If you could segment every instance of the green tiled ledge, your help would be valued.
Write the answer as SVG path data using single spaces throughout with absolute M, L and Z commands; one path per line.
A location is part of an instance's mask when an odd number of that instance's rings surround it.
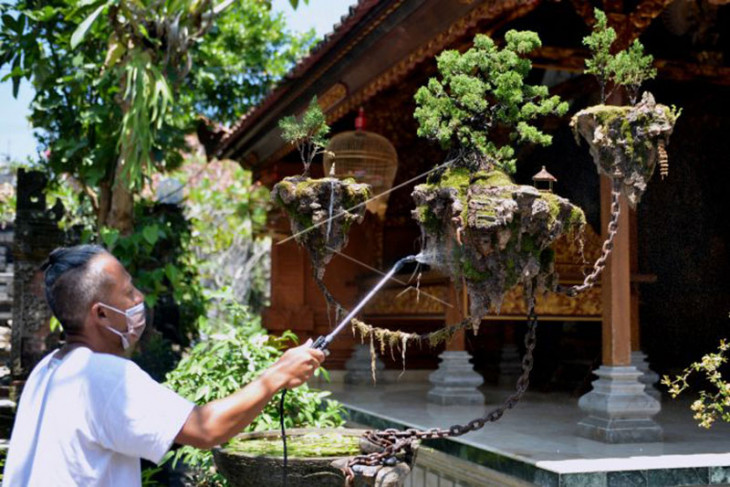
M 605 472 L 567 473 L 560 474 L 531 464 L 490 451 L 449 439 L 425 440 L 424 445 L 442 452 L 483 466 L 542 487 L 691 487 L 713 485 L 730 485 L 730 466 L 617 471 Z M 350 421 L 376 429 L 396 428 L 401 430 L 412 426 L 346 406 Z

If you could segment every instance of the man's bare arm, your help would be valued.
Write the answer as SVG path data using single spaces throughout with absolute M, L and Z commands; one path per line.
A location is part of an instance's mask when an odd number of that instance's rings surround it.
M 314 372 L 325 357 L 321 351 L 313 349 L 307 344 L 289 350 L 270 368 L 263 373 L 255 380 L 237 392 L 225 398 L 213 401 L 202 406 L 195 407 L 175 439 L 176 443 L 206 449 L 226 442 L 249 425 L 278 391 L 284 388 L 294 388 L 304 383 Z

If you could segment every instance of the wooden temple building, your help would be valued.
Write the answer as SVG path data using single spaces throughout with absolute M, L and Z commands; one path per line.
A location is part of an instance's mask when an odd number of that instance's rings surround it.
M 598 101 L 598 84 L 582 73 L 587 52 L 581 40 L 592 28 L 594 6 L 606 11 L 622 47 L 639 38 L 654 57 L 659 76 L 642 87 L 654 94 L 658 102 L 683 107 L 668 149 L 671 170 L 663 181 L 656 174 L 635 213 L 624 202 L 616 246 L 600 286 L 574 299 L 555 294 L 539 299 L 537 310 L 541 323 L 532 385 L 539 390 L 565 389 L 578 394 L 590 390 L 590 371 L 599 366 L 613 370 L 629 370 L 633 352 L 643 351 L 656 372 L 674 372 L 712 349 L 730 326 L 730 191 L 726 190 L 730 174 L 730 7 L 725 0 L 398 0 L 360 0 L 325 39 L 317 45 L 258 106 L 245 115 L 218 144 L 217 157 L 237 160 L 267 186 L 303 170 L 297 152 L 282 140 L 276 123 L 284 116 L 302 113 L 315 94 L 335 134 L 352 130 L 361 106 L 367 119 L 365 129 L 385 137 L 396 150 L 398 167 L 383 219 L 369 211 L 363 223 L 352 227 L 348 246 L 327 267 L 324 281 L 340 302 L 351 307 L 398 258 L 420 251 L 420 232 L 412 216 L 411 188 L 425 179 L 417 177 L 445 160 L 445 152 L 416 135 L 414 92 L 436 73 L 435 56 L 445 49 L 467 49 L 476 33 L 484 33 L 499 41 L 508 29 L 536 30 L 544 45 L 534 54 L 531 82 L 544 84 L 571 104 L 566 117 L 545 119 L 543 129 L 555 138 L 549 148 L 525 147 L 518 152 L 517 183 L 528 184 L 543 165 L 557 178 L 553 190 L 584 208 L 589 224 L 583 257 L 573 242 L 561 241 L 557 247 L 557 269 L 563 284 L 579 283 L 599 253 L 608 213 L 608 186 L 599 177 L 585 145 L 577 144 L 568 126 L 571 114 Z M 333 324 L 325 299 L 313 281 L 308 256 L 293 240 L 285 214 L 273 211 L 269 224 L 275 238 L 272 247 L 271 304 L 264 316 L 265 327 L 274 332 L 290 328 L 302 337 L 325 335 Z M 428 269 L 421 277 L 419 290 L 393 282 L 366 307 L 361 317 L 370 324 L 399 330 L 425 332 L 459 320 L 464 299 L 447 279 Z M 508 295 L 499 312 L 485 316 L 479 335 L 459 334 L 445 351 L 468 354 L 488 389 L 518 370 L 526 315 L 519 288 Z M 332 343 L 328 369 L 343 369 L 357 342 L 348 332 Z M 409 349 L 406 364 L 409 369 L 436 369 L 442 350 Z M 586 435 L 607 442 L 637 441 L 625 436 L 594 432 Z M 646 402 L 648 426 L 660 406 Z M 386 369 L 401 369 L 400 361 L 385 355 Z M 661 429 L 650 431 L 644 439 L 661 438 Z M 412 267 L 398 276 L 402 282 L 411 279 Z M 315 163 L 314 176 L 323 175 L 322 164 Z

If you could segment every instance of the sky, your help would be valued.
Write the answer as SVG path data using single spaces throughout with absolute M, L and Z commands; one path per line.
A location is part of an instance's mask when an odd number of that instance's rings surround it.
M 34 157 L 36 153 L 36 143 L 32 133 L 32 129 L 27 119 L 29 112 L 28 108 L 32 100 L 33 93 L 28 83 L 21 83 L 17 100 L 12 95 L 12 82 L 0 82 L 0 164 L 9 161 L 23 161 L 29 157 Z M 331 32 L 334 24 L 338 22 L 356 0 L 309 0 L 308 4 L 301 0 L 297 10 L 293 10 L 288 0 L 272 0 L 272 9 L 283 13 L 291 29 L 296 32 L 304 32 L 313 27 L 319 37 Z M 4 77 L 10 68 L 1 68 L 0 73 L 0 78 Z

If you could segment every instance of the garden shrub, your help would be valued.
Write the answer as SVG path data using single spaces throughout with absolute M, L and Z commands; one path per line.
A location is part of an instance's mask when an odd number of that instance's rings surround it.
M 278 359 L 286 348 L 297 342 L 297 336 L 288 331 L 277 337 L 269 335 L 261 326 L 259 317 L 251 314 L 245 306 L 226 298 L 225 292 L 212 295 L 211 307 L 215 308 L 211 318 L 200 318 L 199 324 L 202 340 L 190 349 L 175 369 L 167 375 L 166 385 L 185 397 L 200 405 L 230 395 L 255 379 Z M 343 424 L 344 409 L 341 404 L 328 398 L 330 392 L 315 390 L 305 384 L 288 392 L 285 407 L 284 423 L 287 428 L 306 427 L 337 427 Z M 182 460 L 192 468 L 192 474 L 195 485 L 206 486 L 225 485 L 223 479 L 214 471 L 211 451 L 185 446 L 167 456 L 175 462 Z M 257 431 L 275 429 L 279 427 L 278 401 L 273 399 L 244 431 Z M 326 371 L 320 368 L 319 372 L 327 376 Z

